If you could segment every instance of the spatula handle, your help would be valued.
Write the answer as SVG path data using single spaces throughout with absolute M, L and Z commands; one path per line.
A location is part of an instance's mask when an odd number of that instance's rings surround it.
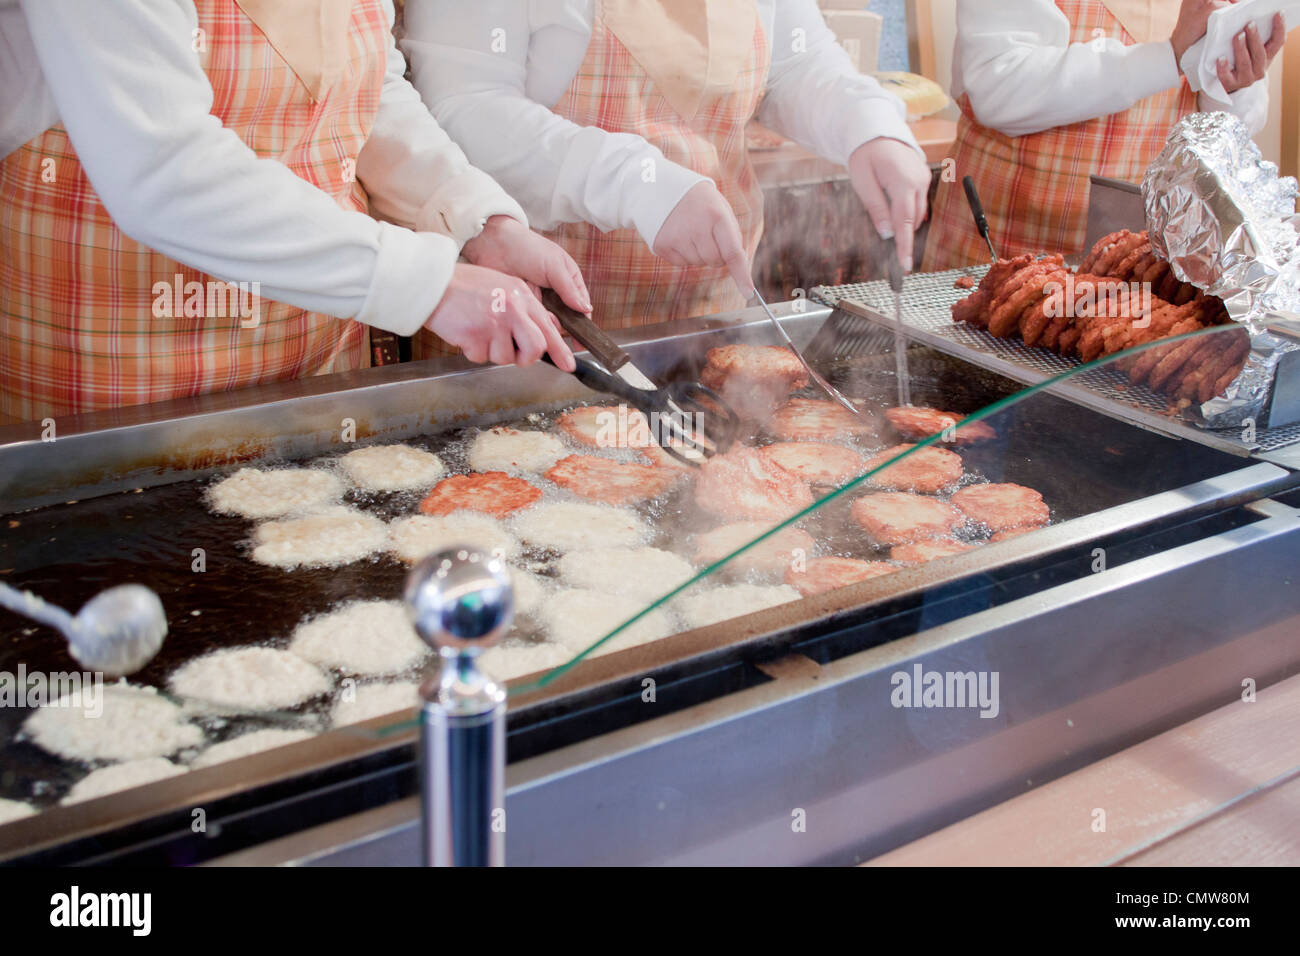
M 543 289 L 541 300 L 543 305 L 556 316 L 563 328 L 584 347 L 610 372 L 615 372 L 630 360 L 630 356 L 605 332 L 589 317 L 568 307 L 554 290 Z

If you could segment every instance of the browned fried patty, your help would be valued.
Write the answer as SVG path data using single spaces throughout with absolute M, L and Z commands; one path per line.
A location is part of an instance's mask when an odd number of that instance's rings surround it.
M 953 305 L 951 309 L 953 321 L 957 323 L 967 323 L 982 327 L 987 325 L 987 308 L 992 302 L 992 295 L 983 289 L 979 289 Z
M 707 354 L 707 363 L 700 375 L 700 383 L 718 392 L 743 418 L 764 419 L 793 392 L 806 386 L 809 381 L 808 373 L 796 355 L 784 347 L 736 344 L 712 348 Z
M 961 489 L 952 496 L 952 503 L 972 520 L 982 524 L 994 533 L 1017 528 L 1035 527 L 1047 524 L 1050 519 L 1050 512 L 1040 493 L 1028 487 L 1009 483 L 994 483 L 970 486 Z
M 961 480 L 963 469 L 961 458 L 956 454 L 945 449 L 926 447 L 914 451 L 896 464 L 892 465 L 867 480 L 873 487 L 929 493 L 936 493 Z M 865 462 L 864 470 L 869 471 L 914 448 L 913 444 L 900 444 L 884 451 Z
M 782 467 L 814 485 L 838 486 L 862 473 L 863 456 L 846 446 L 815 442 L 783 442 L 764 447 L 762 452 Z
M 873 426 L 864 418 L 853 414 L 836 402 L 797 398 L 789 401 L 778 410 L 765 426 L 767 432 L 774 437 L 786 441 L 829 441 L 868 437 L 874 434 Z
M 523 479 L 510 476 L 504 472 L 487 472 L 452 476 L 440 481 L 420 503 L 419 510 L 426 515 L 440 516 L 463 510 L 477 511 L 501 517 L 532 504 L 542 497 L 542 491 Z
M 961 276 L 956 279 L 953 287 L 956 289 L 962 289 L 966 290 L 973 289 L 976 284 L 972 276 Z
M 673 470 L 642 464 L 584 455 L 569 455 L 544 474 L 547 479 L 585 498 L 615 505 L 622 505 L 652 500 L 667 491 L 679 477 Z
M 785 528 L 746 551 L 729 563 L 737 570 L 748 571 L 752 570 L 764 574 L 780 574 L 797 558 L 805 558 L 814 549 L 814 540 L 810 534 L 798 528 Z M 697 536 L 695 544 L 694 563 L 699 566 L 711 565 L 753 541 L 773 526 L 768 522 L 740 522 L 723 526 Z
M 793 565 L 786 570 L 784 582 L 794 587 L 804 596 L 811 596 L 835 590 L 863 580 L 895 573 L 900 569 L 896 566 L 882 561 L 867 561 L 838 557 L 830 557 L 808 561 L 805 568 L 799 570 Z
M 876 545 L 889 546 L 927 539 L 945 537 L 965 523 L 964 514 L 946 502 L 937 499 L 904 492 L 880 492 L 857 499 L 851 506 L 851 515 Z
M 1233 341 L 1207 364 L 1207 371 L 1200 384 L 1197 395 L 1197 401 L 1203 403 L 1217 397 L 1238 374 L 1250 349 L 1249 336 L 1243 328 L 1229 335 Z M 1219 388 L 1219 383 L 1230 371 L 1232 376 Z
M 896 546 L 890 550 L 890 559 L 906 566 L 912 566 L 927 563 L 934 560 L 974 550 L 978 546 L 951 540 L 931 540 Z
M 575 442 L 593 447 L 610 449 L 631 448 L 639 449 L 654 444 L 647 419 L 640 411 L 623 406 L 588 406 L 573 409 L 561 415 L 557 420 L 558 427 Z
M 958 413 L 943 411 L 931 408 L 909 406 L 890 408 L 885 411 L 885 416 L 902 437 L 908 440 L 916 441 L 944 431 L 963 420 L 964 416 Z M 984 422 L 978 421 L 959 426 L 953 434 L 953 444 L 964 445 L 997 437 L 995 431 Z
M 702 509 L 721 517 L 742 520 L 783 519 L 812 504 L 814 498 L 807 482 L 782 467 L 759 449 L 737 448 L 725 454 L 712 457 L 701 467 L 695 487 L 696 502 Z

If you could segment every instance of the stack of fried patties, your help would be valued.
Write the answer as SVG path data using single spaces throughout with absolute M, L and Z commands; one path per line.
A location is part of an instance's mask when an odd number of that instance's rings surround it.
M 1025 255 L 996 262 L 972 294 L 952 307 L 954 320 L 975 325 L 1000 338 L 1019 336 L 1027 346 L 1043 347 L 1088 362 L 1151 342 L 1213 326 L 1232 323 L 1221 300 L 1179 280 L 1168 263 L 1157 256 L 1146 233 L 1123 230 L 1101 238 L 1073 273 L 1059 254 L 1041 258 Z M 1250 348 L 1248 334 L 1240 328 L 1234 332 L 1197 337 L 1167 346 L 1148 349 L 1119 363 L 1134 384 L 1143 384 L 1169 397 L 1173 411 L 1220 396 L 1240 372 Z

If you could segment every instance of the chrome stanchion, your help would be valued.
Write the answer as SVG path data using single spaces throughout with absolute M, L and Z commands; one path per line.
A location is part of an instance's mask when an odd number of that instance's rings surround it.
M 422 853 L 426 866 L 498 866 L 504 864 L 505 690 L 477 667 L 477 656 L 507 633 L 513 616 L 513 595 L 508 572 L 503 560 L 470 548 L 453 548 L 425 558 L 410 571 L 405 590 L 406 605 L 419 635 L 439 654 L 441 669 L 421 686 L 420 768 L 422 792 Z

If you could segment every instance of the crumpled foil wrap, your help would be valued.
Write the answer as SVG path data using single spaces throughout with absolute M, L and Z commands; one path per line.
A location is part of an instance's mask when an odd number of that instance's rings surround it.
M 1267 411 L 1278 366 L 1284 354 L 1300 349 L 1300 342 L 1268 331 L 1265 325 L 1300 330 L 1300 215 L 1296 215 L 1297 181 L 1290 177 L 1279 177 L 1277 166 L 1264 160 L 1243 122 L 1231 113 L 1194 113 L 1175 125 L 1162 152 L 1148 168 L 1142 187 L 1152 250 L 1169 261 L 1178 278 L 1222 299 L 1232 319 L 1246 326 L 1251 335 L 1251 350 L 1241 374 L 1223 395 L 1190 410 L 1192 418 L 1211 428 L 1236 427 L 1249 420 L 1259 421 Z

